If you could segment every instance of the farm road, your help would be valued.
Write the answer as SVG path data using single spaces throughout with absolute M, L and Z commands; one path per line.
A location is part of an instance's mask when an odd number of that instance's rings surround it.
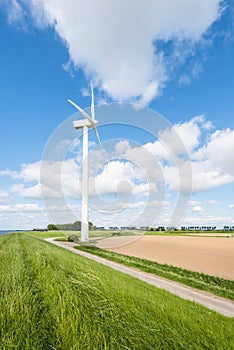
M 56 238 L 47 238 L 46 241 L 55 245 L 61 247 L 70 251 L 74 253 L 82 256 L 97 262 L 110 267 L 121 272 L 132 276 L 145 282 L 158 288 L 166 290 L 180 297 L 197 303 L 202 305 L 223 315 L 234 318 L 234 303 L 230 300 L 223 298 L 201 291 L 183 285 L 176 282 L 165 279 L 139 270 L 135 268 L 131 268 L 121 264 L 107 260 L 103 258 L 84 252 L 74 249 L 74 245 L 78 244 L 63 242 L 55 241 Z

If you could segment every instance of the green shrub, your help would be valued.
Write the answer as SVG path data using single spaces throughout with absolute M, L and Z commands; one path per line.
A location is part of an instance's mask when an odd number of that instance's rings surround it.
M 73 242 L 78 243 L 80 239 L 79 236 L 75 235 L 70 235 L 69 234 L 68 239 L 69 242 Z

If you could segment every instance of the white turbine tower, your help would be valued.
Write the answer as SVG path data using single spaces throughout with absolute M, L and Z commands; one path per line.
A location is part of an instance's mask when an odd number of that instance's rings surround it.
M 84 242 L 89 240 L 89 228 L 88 205 L 88 185 L 89 181 L 88 168 L 88 128 L 94 128 L 99 144 L 101 144 L 98 132 L 96 126 L 98 122 L 95 118 L 94 101 L 94 97 L 92 83 L 91 85 L 91 92 L 92 96 L 91 107 L 91 117 L 80 107 L 75 103 L 68 98 L 68 102 L 72 104 L 82 115 L 86 119 L 73 121 L 73 126 L 77 129 L 83 129 L 83 162 L 82 185 L 82 206 L 81 229 L 81 241 Z

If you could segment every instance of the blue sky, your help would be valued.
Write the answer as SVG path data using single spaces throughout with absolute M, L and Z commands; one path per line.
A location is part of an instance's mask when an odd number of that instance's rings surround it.
M 90 80 L 94 81 L 95 103 L 103 105 L 96 111 L 101 123 L 119 123 L 114 130 L 112 126 L 100 128 L 100 135 L 106 143 L 105 155 L 107 160 L 106 168 L 100 163 L 92 180 L 97 186 L 97 193 L 92 193 L 90 219 L 99 226 L 124 226 L 141 218 L 141 210 L 147 202 L 146 189 L 146 179 L 138 172 L 148 166 L 135 158 L 135 153 L 140 154 L 143 146 L 152 154 L 160 168 L 165 183 L 164 198 L 159 190 L 150 200 L 150 210 L 146 215 L 157 218 L 155 224 L 167 225 L 178 199 L 178 191 L 187 196 L 188 210 L 181 223 L 187 225 L 234 225 L 234 159 L 233 155 L 234 141 L 233 95 L 234 87 L 233 63 L 234 51 L 234 6 L 232 1 L 209 0 L 205 1 L 149 1 L 147 5 L 142 1 L 119 2 L 115 4 L 101 0 L 97 6 L 96 2 L 68 0 L 65 7 L 62 1 L 48 0 L 0 0 L 0 79 L 1 91 L 0 186 L 0 229 L 45 227 L 54 217 L 48 218 L 39 195 L 40 183 L 38 176 L 43 159 L 43 151 L 52 133 L 58 129 L 67 141 L 69 151 L 64 162 L 65 181 L 63 190 L 65 198 L 62 209 L 58 194 L 54 195 L 56 179 L 48 177 L 46 198 L 50 198 L 51 204 L 45 203 L 60 215 L 54 219 L 64 223 L 80 217 L 80 190 L 76 180 L 81 170 L 81 143 L 74 142 L 75 133 L 66 131 L 75 109 L 67 103 L 67 98 L 71 98 L 84 108 L 90 107 Z M 179 191 L 176 183 L 175 166 L 161 150 L 156 136 L 161 136 L 161 143 L 166 142 L 165 134 L 156 135 L 156 125 L 159 120 L 157 112 L 175 127 L 190 157 L 193 174 L 193 190 L 191 200 L 183 188 Z M 148 130 L 151 116 L 147 109 L 155 111 L 155 124 L 153 128 L 153 136 L 143 130 L 121 125 L 124 119 L 126 124 L 142 117 L 144 127 Z M 98 193 L 108 205 L 112 215 L 98 212 Z M 127 186 L 116 198 L 116 186 L 125 179 L 132 186 L 130 199 Z M 124 103 L 141 104 L 142 116 L 134 106 L 133 117 Z M 96 145 L 94 135 L 90 133 L 90 148 L 95 156 Z M 122 113 L 116 106 L 108 107 L 111 102 L 123 102 Z M 117 199 L 112 208 L 108 203 L 109 198 Z M 73 213 L 64 209 L 64 203 L 68 204 Z M 170 133 L 173 152 L 176 148 Z M 103 117 L 107 110 L 112 115 Z M 115 145 L 109 143 L 112 138 Z

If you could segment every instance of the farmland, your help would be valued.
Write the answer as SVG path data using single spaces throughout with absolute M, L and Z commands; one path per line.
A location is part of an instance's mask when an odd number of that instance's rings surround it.
M 234 280 L 234 238 L 224 236 L 220 237 L 206 236 L 199 237 L 189 236 L 144 236 L 137 239 L 134 237 L 114 237 L 101 240 L 97 245 L 101 248 L 109 249 L 112 251 L 145 259 L 151 260 L 163 264 L 168 264 L 186 269 L 224 278 Z

